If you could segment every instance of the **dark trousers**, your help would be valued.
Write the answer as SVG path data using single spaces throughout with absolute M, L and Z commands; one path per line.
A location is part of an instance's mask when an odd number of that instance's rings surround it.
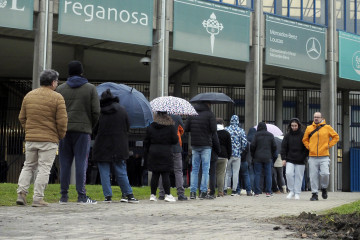
M 169 178 L 170 172 L 154 172 L 153 170 L 152 174 L 151 183 L 151 194 L 157 195 L 156 194 L 156 193 L 158 186 L 160 176 L 161 174 L 163 186 L 166 196 L 170 194 L 170 176 Z
M 210 195 L 215 195 L 216 183 L 216 165 L 217 161 L 215 160 L 213 161 L 211 161 L 210 164 L 209 177 L 209 181 Z

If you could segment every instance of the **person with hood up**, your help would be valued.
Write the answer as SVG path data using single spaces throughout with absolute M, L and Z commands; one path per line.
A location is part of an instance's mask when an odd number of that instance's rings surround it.
M 260 178 L 262 170 L 264 167 L 265 183 L 265 189 L 266 197 L 271 197 L 272 177 L 272 161 L 277 158 L 276 147 L 275 140 L 273 134 L 267 131 L 266 123 L 260 122 L 257 127 L 257 132 L 256 132 L 250 147 L 251 155 L 253 159 L 254 164 L 255 180 L 254 185 L 255 183 L 255 197 L 257 197 L 261 194 L 260 183 Z
M 120 105 L 118 97 L 114 97 L 109 88 L 102 93 L 100 101 L 101 113 L 98 123 L 94 129 L 95 140 L 92 152 L 94 161 L 98 164 L 103 192 L 105 198 L 105 202 L 109 203 L 112 202 L 112 193 L 110 177 L 111 173 L 110 168 L 112 164 L 114 171 L 117 183 L 120 187 L 122 192 L 122 202 L 135 203 L 139 202 L 134 196 L 128 178 L 126 165 L 126 161 L 129 157 L 129 153 L 128 132 L 130 128 L 129 120 L 126 110 Z
M 152 171 L 151 186 L 151 192 L 150 201 L 157 201 L 156 192 L 158 187 L 160 175 L 162 178 L 162 182 L 165 193 L 165 202 L 175 202 L 176 200 L 170 193 L 170 172 L 174 170 L 174 162 L 172 157 L 173 151 L 173 145 L 178 143 L 178 139 L 177 130 L 174 120 L 165 112 L 157 112 L 154 116 L 154 120 L 146 130 L 146 136 L 144 141 L 145 151 L 147 159 L 148 165 L 148 169 Z
M 286 173 L 287 185 L 290 192 L 287 196 L 287 200 L 295 197 L 295 201 L 300 199 L 301 188 L 303 180 L 308 151 L 305 147 L 302 141 L 304 135 L 304 131 L 302 129 L 302 124 L 298 118 L 292 118 L 288 126 L 288 133 L 285 135 L 281 145 L 281 157 L 286 167 Z
M 313 124 L 307 127 L 302 140 L 304 145 L 309 151 L 309 171 L 311 186 L 312 196 L 310 200 L 313 201 L 318 201 L 319 179 L 320 181 L 320 186 L 322 193 L 322 199 L 328 199 L 327 189 L 329 182 L 329 178 L 330 174 L 329 170 L 330 160 L 330 156 L 329 149 L 335 145 L 339 140 L 339 136 L 333 128 L 329 125 L 327 125 L 325 120 L 320 112 L 314 112 L 314 119 Z
M 60 179 L 61 197 L 59 203 L 65 205 L 68 201 L 68 192 L 70 181 L 72 163 L 75 156 L 76 182 L 76 190 L 78 194 L 78 203 L 89 204 L 97 204 L 96 200 L 92 200 L 86 193 L 85 185 L 86 181 L 86 172 L 88 165 L 88 159 L 90 148 L 92 130 L 97 123 L 100 113 L 100 103 L 95 85 L 89 83 L 87 79 L 83 77 L 83 67 L 80 61 L 71 61 L 68 66 L 69 77 L 66 82 L 60 85 L 56 90 L 64 97 L 68 116 L 68 121 L 67 130 L 65 138 L 60 141 L 59 148 L 60 174 Z
M 232 177 L 232 192 L 231 196 L 237 195 L 236 191 L 238 185 L 240 168 L 241 164 L 241 154 L 245 149 L 247 145 L 247 141 L 245 131 L 239 127 L 239 118 L 237 115 L 233 115 L 230 121 L 230 125 L 224 129 L 229 132 L 231 137 L 232 149 L 232 153 L 230 158 L 227 164 L 225 181 L 224 188 L 224 192 L 228 190 L 226 189 L 231 186 L 231 175 Z
M 196 103 L 194 107 L 198 114 L 199 115 L 194 116 L 190 116 L 186 122 L 185 127 L 185 132 L 190 132 L 191 136 L 192 158 L 192 167 L 190 183 L 190 199 L 196 199 L 196 193 L 198 186 L 198 176 L 200 167 L 200 163 L 202 167 L 202 175 L 200 187 L 200 194 L 199 198 L 204 200 L 207 195 L 209 176 L 209 172 L 212 148 L 212 137 L 217 131 L 215 115 L 211 112 L 210 107 L 210 103 L 200 102 Z

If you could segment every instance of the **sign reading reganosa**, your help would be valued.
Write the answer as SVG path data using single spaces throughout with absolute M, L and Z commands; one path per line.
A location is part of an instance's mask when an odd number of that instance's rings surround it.
M 100 39 L 135 44 L 150 46 L 152 45 L 153 8 L 153 0 L 123 0 L 119 1 L 111 0 L 78 0 L 74 1 L 70 0 L 59 0 L 59 18 L 58 33 L 63 34 Z

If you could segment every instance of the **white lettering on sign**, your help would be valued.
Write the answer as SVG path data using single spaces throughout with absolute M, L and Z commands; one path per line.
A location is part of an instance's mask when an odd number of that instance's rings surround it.
M 148 25 L 149 19 L 148 15 L 145 13 L 140 13 L 135 11 L 131 12 L 125 9 L 121 10 L 113 8 L 109 8 L 105 9 L 105 7 L 92 5 L 90 4 L 83 6 L 83 4 L 79 2 L 74 2 L 65 0 L 64 7 L 64 14 L 73 13 L 79 16 L 85 16 L 85 22 L 92 22 L 95 18 L 103 20 L 106 19 L 110 21 L 112 20 L 116 22 L 120 21 L 124 23 L 139 24 L 146 26 Z
M 17 4 L 17 0 L 12 0 L 12 7 L 9 9 L 19 11 L 24 11 L 25 10 L 25 6 L 21 7 L 23 8 L 18 8 Z

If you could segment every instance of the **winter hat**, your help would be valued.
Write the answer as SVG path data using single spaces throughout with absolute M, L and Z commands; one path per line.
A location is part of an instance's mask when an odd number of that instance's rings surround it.
M 80 76 L 83 72 L 83 67 L 80 61 L 71 61 L 68 65 L 68 72 L 69 76 L 76 76 L 76 75 Z
M 101 94 L 100 104 L 101 106 L 105 106 L 111 104 L 113 102 L 119 102 L 119 98 L 115 96 L 111 93 L 110 89 L 108 89 Z

